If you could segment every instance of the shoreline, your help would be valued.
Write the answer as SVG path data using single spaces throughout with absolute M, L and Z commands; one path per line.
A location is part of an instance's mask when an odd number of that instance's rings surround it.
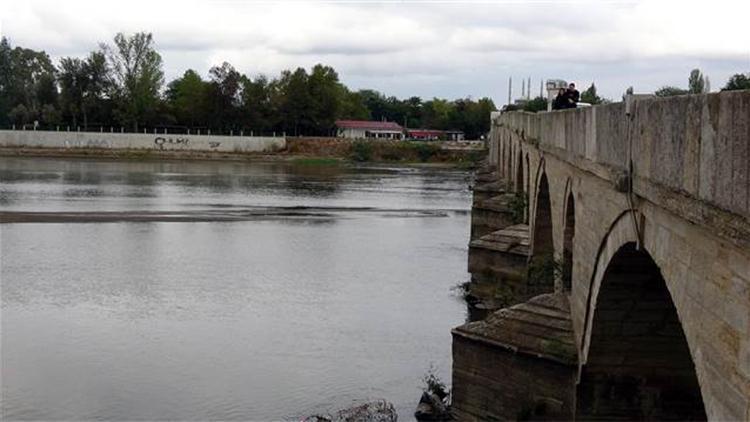
M 471 170 L 477 168 L 478 164 L 470 161 L 414 161 L 380 160 L 357 161 L 347 157 L 282 152 L 274 153 L 259 153 L 233 152 L 133 149 L 77 148 L 9 147 L 0 147 L 0 157 L 27 158 L 66 158 L 135 161 L 216 161 L 239 162 L 284 162 L 312 166 L 325 166 L 371 164 L 387 164 L 391 165 L 430 168 L 460 169 Z

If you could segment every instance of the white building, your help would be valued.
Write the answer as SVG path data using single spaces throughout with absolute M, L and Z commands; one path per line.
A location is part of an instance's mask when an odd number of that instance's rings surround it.
M 404 131 L 402 127 L 395 122 L 379 121 L 345 120 L 337 120 L 335 124 L 337 128 L 337 137 L 356 139 L 404 139 Z

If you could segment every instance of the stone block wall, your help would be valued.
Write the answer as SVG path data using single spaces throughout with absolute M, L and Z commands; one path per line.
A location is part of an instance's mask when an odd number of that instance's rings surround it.
M 535 232 L 534 212 L 540 175 L 543 171 L 548 177 L 555 256 L 562 259 L 566 199 L 570 193 L 575 201 L 575 233 L 572 246 L 573 264 L 570 297 L 571 317 L 582 366 L 587 364 L 593 317 L 599 309 L 598 296 L 604 274 L 614 254 L 627 242 L 639 242 L 656 263 L 665 281 L 690 350 L 708 418 L 714 420 L 750 420 L 750 235 L 750 178 L 750 90 L 694 96 L 638 100 L 627 117 L 623 103 L 547 113 L 505 113 L 494 118 L 490 149 L 501 173 L 513 179 L 518 155 L 528 159 L 526 182 L 529 188 L 530 231 Z M 632 198 L 617 188 L 617 176 L 627 170 L 627 160 L 632 151 L 634 173 Z
M 575 402 L 575 367 L 522 354 L 478 340 L 469 338 L 454 332 L 453 337 L 453 387 L 452 395 L 454 416 L 460 421 L 512 420 L 572 420 L 575 412 L 573 406 Z

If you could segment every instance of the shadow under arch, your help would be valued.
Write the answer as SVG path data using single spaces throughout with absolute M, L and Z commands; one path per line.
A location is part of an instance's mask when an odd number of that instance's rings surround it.
M 578 419 L 616 420 L 707 420 L 701 392 L 689 347 L 668 288 L 659 268 L 647 251 L 636 248 L 635 242 L 627 242 L 615 252 L 604 271 L 598 294 L 590 331 L 590 338 L 585 366 L 581 369 L 580 381 L 576 393 L 576 413 Z
M 517 153 L 517 163 L 515 179 L 515 193 L 523 194 L 525 190 L 524 179 L 524 174 L 523 157 L 522 152 L 519 145 Z
M 527 289 L 531 295 L 554 292 L 555 268 L 553 234 L 551 205 L 548 179 L 542 162 L 540 166 L 539 181 L 537 186 L 534 210 L 533 229 L 531 235 L 531 255 L 529 261 L 527 280 Z
M 562 287 L 564 292 L 570 293 L 572 289 L 573 255 L 573 249 L 575 233 L 575 200 L 572 189 L 568 186 L 566 189 L 567 193 L 565 204 L 563 240 L 563 251 L 562 274 Z M 570 180 L 567 184 L 570 185 Z

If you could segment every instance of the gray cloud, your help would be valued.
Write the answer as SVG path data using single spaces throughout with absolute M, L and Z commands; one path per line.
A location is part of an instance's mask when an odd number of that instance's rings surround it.
M 6 0 L 0 3 L 0 31 L 16 44 L 45 50 L 56 58 L 68 55 L 83 55 L 119 31 L 130 32 L 144 30 L 152 32 L 163 55 L 168 79 L 192 67 L 205 75 L 210 66 L 228 61 L 247 74 L 277 74 L 280 70 L 322 62 L 336 67 L 345 83 L 357 88 L 371 87 L 398 96 L 418 95 L 426 97 L 491 96 L 500 104 L 507 98 L 507 78 L 534 77 L 533 87 L 543 78 L 556 77 L 575 80 L 582 86 L 595 80 L 603 95 L 615 98 L 630 84 L 643 93 L 665 84 L 686 85 L 687 75 L 692 67 L 701 67 L 718 88 L 733 73 L 750 70 L 750 30 L 745 21 L 750 14 L 750 2 L 713 1 L 710 5 L 671 1 L 548 2 L 542 1 L 510 1 L 455 3 L 437 2 L 342 3 L 289 1 L 278 2 L 187 0 L 179 3 L 138 0 L 117 3 L 88 0 L 68 0 L 64 4 L 51 0 Z

